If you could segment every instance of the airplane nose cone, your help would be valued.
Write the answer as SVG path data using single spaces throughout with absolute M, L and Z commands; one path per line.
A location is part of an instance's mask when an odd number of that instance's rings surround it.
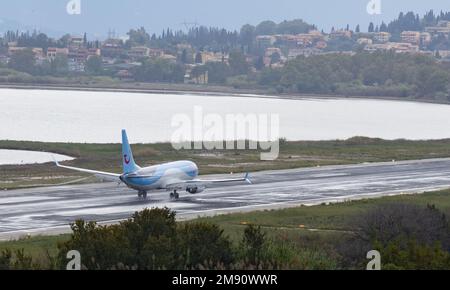
M 192 168 L 195 173 L 195 175 L 198 175 L 199 172 L 198 167 L 196 164 L 197 163 L 191 162 L 191 164 Z

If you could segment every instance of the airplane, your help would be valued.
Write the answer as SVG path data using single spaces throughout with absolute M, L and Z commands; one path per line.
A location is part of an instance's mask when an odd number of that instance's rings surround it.
M 246 182 L 251 185 L 248 172 L 243 178 L 231 179 L 205 180 L 197 179 L 199 171 L 197 165 L 191 161 L 177 161 L 141 168 L 135 163 L 130 145 L 128 141 L 126 130 L 122 130 L 122 153 L 123 173 L 119 174 L 99 171 L 62 165 L 54 159 L 56 166 L 63 168 L 92 174 L 103 180 L 112 181 L 123 183 L 130 188 L 138 191 L 138 197 L 146 199 L 148 191 L 161 190 L 165 190 L 170 191 L 170 199 L 179 199 L 179 195 L 178 191 L 186 191 L 187 193 L 194 194 L 202 192 L 211 184 L 218 184 L 234 182 Z

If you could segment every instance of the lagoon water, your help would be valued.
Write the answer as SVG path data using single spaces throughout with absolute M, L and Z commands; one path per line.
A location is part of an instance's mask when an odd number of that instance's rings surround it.
M 120 143 L 120 129 L 127 128 L 131 143 L 171 141 L 174 132 L 178 127 L 173 127 L 172 122 L 176 117 L 184 116 L 193 121 L 195 106 L 201 106 L 204 115 L 217 114 L 224 119 L 227 114 L 240 113 L 261 116 L 265 114 L 279 114 L 279 136 L 292 140 L 319 140 L 344 139 L 355 136 L 377 137 L 387 139 L 431 139 L 450 138 L 450 105 L 446 105 L 380 100 L 342 99 L 313 99 L 291 100 L 271 98 L 212 96 L 189 94 L 155 94 L 112 92 L 96 92 L 40 90 L 0 89 L 0 140 L 16 140 L 66 142 L 111 143 Z M 237 138 L 249 137 L 237 135 Z
M 43 152 L 30 151 L 18 150 L 8 150 L 0 149 L 0 165 L 11 165 L 38 164 L 52 162 L 53 158 L 58 161 L 62 161 L 73 160 L 74 158 L 68 156 Z

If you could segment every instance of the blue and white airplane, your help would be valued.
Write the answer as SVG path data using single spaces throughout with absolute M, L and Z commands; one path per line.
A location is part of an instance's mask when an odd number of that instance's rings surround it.
M 122 182 L 130 188 L 138 191 L 138 197 L 147 198 L 148 191 L 157 190 L 164 190 L 171 191 L 170 197 L 178 200 L 179 196 L 178 191 L 185 191 L 191 194 L 203 192 L 208 185 L 219 183 L 240 182 L 246 182 L 252 184 L 248 177 L 248 172 L 243 178 L 235 179 L 205 180 L 197 179 L 198 173 L 198 167 L 193 161 L 178 161 L 142 168 L 137 165 L 134 160 L 132 151 L 128 141 L 128 138 L 125 130 L 122 130 L 122 150 L 123 174 L 118 174 L 67 166 L 61 165 L 55 160 L 56 165 L 59 167 L 93 174 L 103 180 Z

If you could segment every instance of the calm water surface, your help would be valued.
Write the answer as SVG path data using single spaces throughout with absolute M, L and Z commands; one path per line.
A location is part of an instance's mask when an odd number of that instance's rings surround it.
M 68 91 L 0 89 L 0 139 L 63 142 L 120 143 L 120 129 L 127 128 L 131 143 L 170 141 L 175 128 L 171 124 L 174 115 L 185 114 L 193 118 L 195 106 L 201 106 L 204 114 L 218 114 L 223 117 L 231 113 L 256 114 L 278 114 L 280 119 L 280 136 L 292 140 L 320 140 L 343 139 L 355 136 L 377 137 L 387 139 L 405 138 L 410 139 L 431 139 L 450 138 L 450 106 L 446 105 L 378 100 L 340 99 L 325 99 L 283 100 L 272 98 L 202 96 L 191 94 L 182 95 L 168 94 L 145 94 L 116 92 L 90 92 Z

